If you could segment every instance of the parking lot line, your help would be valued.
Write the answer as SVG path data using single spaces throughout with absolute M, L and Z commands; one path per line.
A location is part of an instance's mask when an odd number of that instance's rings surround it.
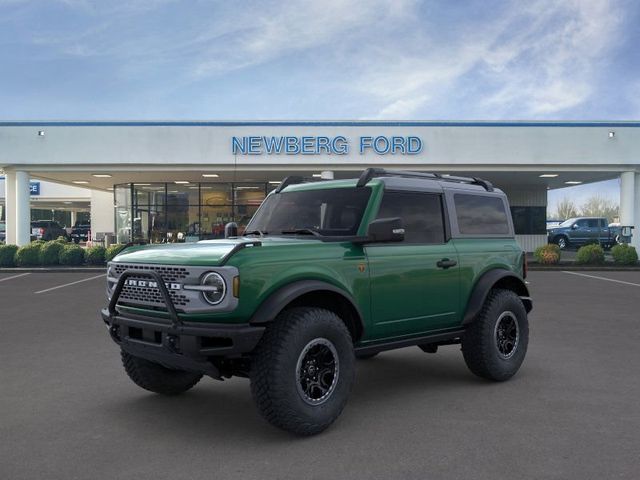
M 9 280 L 19 278 L 31 274 L 29 273 L 22 273 L 24 274 L 20 274 L 8 277 L 2 278 L 1 277 L 0 282 L 8 281 Z
M 590 278 L 613 282 L 627 285 L 640 287 L 639 283 L 628 282 L 620 280 L 603 277 L 598 276 L 579 273 L 575 272 L 567 271 L 563 271 L 563 273 L 580 276 Z
M 102 277 L 106 276 L 106 272 L 105 274 L 102 274 L 88 278 L 53 287 L 35 292 L 35 294 L 45 293 L 54 290 L 62 288 L 84 282 L 96 279 Z

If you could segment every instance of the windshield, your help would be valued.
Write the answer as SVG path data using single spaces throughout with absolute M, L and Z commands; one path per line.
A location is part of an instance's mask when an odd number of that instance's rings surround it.
M 572 225 L 576 220 L 576 218 L 569 218 L 560 224 L 559 227 L 568 227 Z
M 371 189 L 367 187 L 361 188 L 336 188 L 287 192 L 272 194 L 267 197 L 244 231 L 248 234 L 319 234 L 323 236 L 351 236 L 356 234 L 371 193 Z

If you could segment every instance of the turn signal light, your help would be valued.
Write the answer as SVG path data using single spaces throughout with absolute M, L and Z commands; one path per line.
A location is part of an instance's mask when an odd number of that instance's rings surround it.
M 239 286 L 240 288 L 239 280 L 239 276 L 235 276 L 233 279 L 232 286 L 233 296 L 237 298 L 239 297 Z

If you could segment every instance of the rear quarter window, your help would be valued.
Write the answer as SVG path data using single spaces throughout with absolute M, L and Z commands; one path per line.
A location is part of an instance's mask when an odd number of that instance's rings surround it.
M 510 227 L 504 201 L 501 197 L 488 196 L 456 193 L 454 196 L 454 201 L 459 233 L 465 235 L 511 235 Z

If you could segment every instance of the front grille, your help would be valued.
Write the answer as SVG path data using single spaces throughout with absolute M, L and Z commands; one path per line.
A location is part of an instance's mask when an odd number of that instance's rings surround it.
M 125 270 L 137 270 L 148 271 L 150 270 L 161 274 L 165 282 L 179 282 L 185 279 L 190 275 L 187 269 L 183 267 L 157 266 L 153 265 L 126 264 L 114 263 L 116 277 L 119 277 Z
M 142 287 L 124 284 L 119 300 L 120 302 L 132 305 L 140 305 L 166 308 L 165 302 L 159 289 L 150 287 Z M 190 275 L 186 268 L 182 267 L 161 266 L 133 264 L 114 264 L 114 272 L 116 277 L 119 277 L 124 271 L 129 270 L 152 271 L 159 273 L 165 283 L 178 283 L 183 284 L 185 279 Z M 169 294 L 176 309 L 188 306 L 191 300 L 180 291 L 173 290 L 169 290 Z M 151 280 L 149 277 L 143 275 L 139 277 L 133 276 L 128 278 L 132 280 Z

